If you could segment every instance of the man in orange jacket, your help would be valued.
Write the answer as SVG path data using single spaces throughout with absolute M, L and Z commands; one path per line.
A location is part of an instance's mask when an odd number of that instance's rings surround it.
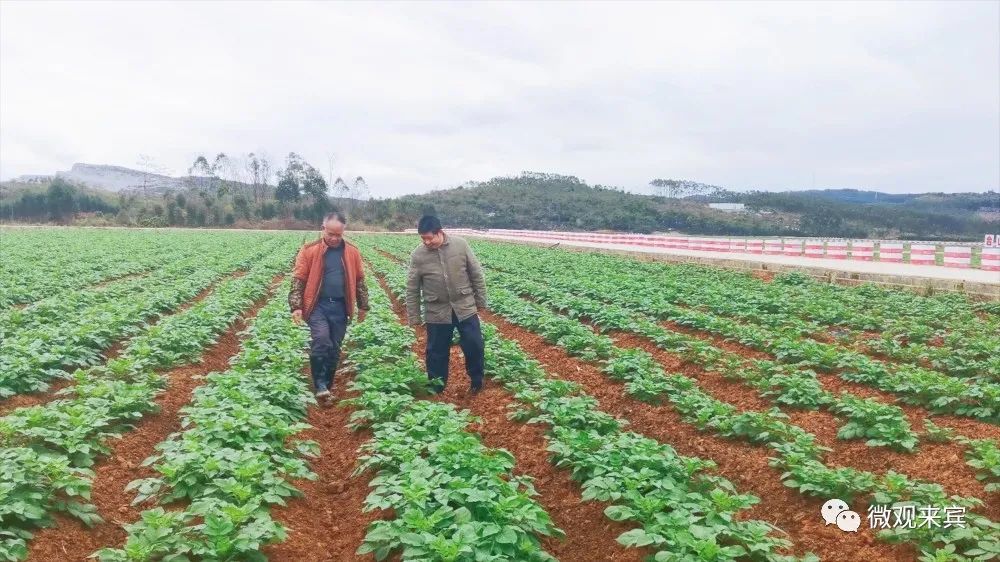
M 339 362 L 341 346 L 349 322 L 357 306 L 358 321 L 364 321 L 368 308 L 368 294 L 360 253 L 357 248 L 343 239 L 347 219 L 339 211 L 325 215 L 320 240 L 307 244 L 299 251 L 295 263 L 291 290 L 288 299 L 293 320 L 297 323 L 307 322 L 311 334 L 310 361 L 312 378 L 317 399 L 327 403 L 332 399 L 331 389 L 333 385 L 335 372 Z

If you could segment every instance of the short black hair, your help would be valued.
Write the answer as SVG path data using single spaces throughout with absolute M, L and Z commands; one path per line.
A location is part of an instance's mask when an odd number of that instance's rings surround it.
M 323 220 L 324 226 L 329 220 L 335 219 L 341 223 L 341 224 L 346 225 L 347 221 L 345 216 L 343 212 L 339 211 L 331 211 L 333 212 L 326 213 Z
M 419 234 L 425 234 L 427 233 L 436 234 L 441 231 L 442 228 L 440 220 L 435 215 L 425 215 L 418 222 L 417 230 Z

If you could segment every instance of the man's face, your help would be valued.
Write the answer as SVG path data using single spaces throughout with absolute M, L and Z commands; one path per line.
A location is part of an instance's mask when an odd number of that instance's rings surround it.
M 437 249 L 443 244 L 444 238 L 443 231 L 439 231 L 438 233 L 425 233 L 420 235 L 423 244 L 429 249 Z
M 342 241 L 345 225 L 336 220 L 330 220 L 324 224 L 322 235 L 325 242 L 332 247 L 337 247 Z

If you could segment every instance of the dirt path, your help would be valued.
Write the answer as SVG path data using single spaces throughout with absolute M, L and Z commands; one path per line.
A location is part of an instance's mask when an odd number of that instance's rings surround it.
M 700 432 L 682 420 L 670 406 L 650 405 L 631 398 L 625 394 L 624 385 L 607 378 L 594 366 L 571 357 L 562 350 L 547 343 L 539 336 L 512 324 L 491 313 L 482 313 L 483 318 L 499 327 L 504 337 L 516 340 L 533 357 L 542 362 L 551 376 L 580 383 L 584 390 L 600 401 L 602 410 L 630 421 L 633 430 L 672 446 L 682 454 L 711 459 L 717 463 L 719 473 L 733 482 L 739 490 L 757 495 L 762 501 L 746 512 L 746 517 L 769 521 L 788 533 L 796 553 L 813 552 L 825 560 L 906 561 L 915 559 L 914 549 L 905 545 L 896 546 L 876 541 L 873 533 L 868 528 L 848 535 L 833 527 L 824 525 L 819 515 L 823 500 L 808 498 L 780 483 L 780 471 L 768 465 L 769 450 L 737 441 L 731 441 Z
M 123 545 L 127 536 L 121 525 L 138 520 L 143 509 L 150 505 L 131 506 L 135 493 L 125 491 L 126 485 L 133 480 L 157 475 L 151 468 L 141 466 L 142 462 L 155 452 L 155 446 L 180 429 L 180 409 L 190 402 L 192 391 L 203 383 L 199 376 L 215 371 L 221 372 L 229 369 L 229 359 L 238 353 L 240 345 L 239 333 L 243 331 L 269 299 L 280 280 L 280 275 L 272 283 L 268 294 L 261 298 L 220 336 L 216 344 L 205 350 L 200 363 L 176 368 L 166 372 L 167 387 L 156 399 L 161 411 L 143 417 L 132 430 L 111 443 L 111 452 L 94 466 L 96 474 L 92 484 L 92 502 L 105 522 L 89 529 L 76 519 L 61 515 L 56 516 L 57 526 L 39 531 L 29 543 L 28 561 L 47 562 L 58 560 L 86 562 L 92 553 L 102 547 Z
M 264 548 L 264 552 L 273 562 L 318 562 L 351 561 L 361 558 L 353 553 L 361 544 L 369 523 L 380 517 L 378 512 L 362 513 L 363 503 L 369 492 L 369 484 L 372 474 L 351 478 L 358 456 L 358 448 L 372 436 L 368 431 L 350 432 L 346 426 L 351 410 L 340 406 L 312 406 L 306 420 L 312 427 L 300 434 L 299 438 L 317 441 L 320 447 L 320 456 L 310 461 L 310 467 L 318 476 L 318 480 L 295 482 L 296 487 L 305 495 L 289 502 L 286 507 L 272 507 L 272 517 L 289 528 L 286 541 Z M 341 369 L 336 376 L 334 394 L 337 402 L 349 396 L 345 389 L 353 375 Z M 302 375 L 308 379 L 309 371 L 307 366 Z
M 448 386 L 435 400 L 452 403 L 462 409 L 467 409 L 482 420 L 469 428 L 478 434 L 488 447 L 505 449 L 515 456 L 515 473 L 532 477 L 538 494 L 535 498 L 548 512 L 555 525 L 565 532 L 565 538 L 544 537 L 541 544 L 545 550 L 562 561 L 594 560 L 595 553 L 600 553 L 600 559 L 614 562 L 639 561 L 651 553 L 644 549 L 628 549 L 616 542 L 617 536 L 633 527 L 612 521 L 603 514 L 608 504 L 600 502 L 581 502 L 581 487 L 573 481 L 568 470 L 556 469 L 549 460 L 543 426 L 512 422 L 506 417 L 514 401 L 510 394 L 495 383 L 487 382 L 482 393 L 472 398 L 468 393 L 469 379 L 465 372 L 465 361 L 458 345 L 451 347 Z M 388 289 L 383 280 L 378 279 L 392 300 L 394 310 L 401 323 L 405 323 L 405 308 Z M 423 357 L 426 341 L 426 331 L 422 325 L 416 328 L 417 340 L 414 352 Z
M 975 470 L 964 462 L 962 446 L 956 443 L 943 443 L 921 442 L 913 453 L 896 451 L 886 447 L 869 447 L 864 439 L 842 440 L 837 437 L 837 430 L 847 422 L 826 410 L 804 410 L 782 406 L 781 410 L 790 416 L 790 422 L 815 435 L 818 443 L 831 449 L 821 460 L 832 467 L 850 467 L 879 474 L 894 469 L 913 478 L 940 483 L 949 494 L 983 498 L 985 505 L 981 512 L 995 520 L 1000 514 L 1000 493 L 986 493 L 983 483 L 975 479 Z M 766 411 L 776 405 L 760 397 L 755 390 L 738 381 L 728 380 L 719 373 L 708 371 L 658 347 L 647 338 L 629 333 L 614 333 L 613 339 L 618 347 L 643 349 L 652 355 L 666 371 L 685 375 L 695 380 L 706 393 L 746 411 Z M 921 425 L 913 427 L 914 431 L 921 429 Z
M 4 416 L 17 409 L 46 404 L 62 397 L 58 392 L 75 384 L 74 379 L 55 379 L 49 385 L 48 389 L 41 392 L 25 394 L 18 394 L 0 402 L 0 416 Z M 244 276 L 247 271 L 238 271 L 227 275 L 211 283 L 192 299 L 182 304 L 173 310 L 163 312 L 149 318 L 145 321 L 149 326 L 153 326 L 166 316 L 177 314 L 186 310 L 205 299 L 222 282 Z M 117 358 L 134 335 L 119 339 L 102 352 L 105 362 Z

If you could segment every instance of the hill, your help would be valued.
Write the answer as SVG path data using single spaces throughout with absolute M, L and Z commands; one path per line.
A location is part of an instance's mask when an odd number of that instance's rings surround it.
M 165 189 L 182 187 L 184 182 L 183 178 L 177 178 L 155 173 L 141 171 L 119 166 L 74 163 L 70 170 L 56 172 L 55 176 L 37 175 L 22 176 L 11 180 L 16 183 L 46 184 L 56 177 L 78 186 L 112 192 L 147 189 L 148 191 L 161 192 Z
M 573 176 L 525 172 L 519 176 L 494 178 L 485 182 L 475 182 L 456 188 L 400 197 L 399 202 L 410 209 L 434 209 L 446 223 L 476 228 L 504 228 L 631 231 L 646 232 L 671 230 L 709 234 L 792 234 L 795 224 L 779 214 L 734 214 L 711 209 L 702 202 L 629 193 L 617 188 L 599 185 L 591 186 Z
M 996 229 L 996 225 L 981 217 L 979 209 L 1000 206 L 997 192 L 965 194 L 917 194 L 898 196 L 879 194 L 879 203 L 857 203 L 875 193 L 852 190 L 837 190 L 777 193 L 767 192 L 736 193 L 714 186 L 679 180 L 659 180 L 663 186 L 696 187 L 695 194 L 682 198 L 640 195 L 604 186 L 590 186 L 574 177 L 547 174 L 525 173 L 516 177 L 502 177 L 453 189 L 398 198 L 408 208 L 435 209 L 446 223 L 470 227 L 587 230 L 612 230 L 641 232 L 670 231 L 711 235 L 778 235 L 876 238 L 980 240 L 983 234 Z M 726 212 L 707 207 L 712 202 L 744 203 L 744 212 Z
M 921 194 L 892 194 L 883 192 L 851 189 L 831 189 L 817 190 L 813 189 L 793 192 L 808 197 L 816 197 L 828 200 L 846 203 L 878 205 L 887 205 L 904 204 L 919 198 Z
M 810 236 L 981 241 L 983 234 L 996 230 L 1000 196 L 996 192 L 961 194 L 917 194 L 895 195 L 846 189 L 793 192 L 732 192 L 720 187 L 681 180 L 657 180 L 672 193 L 694 193 L 683 197 L 633 194 L 612 186 L 590 185 L 576 177 L 530 172 L 414 195 L 364 201 L 344 198 L 316 199 L 305 191 L 290 199 L 280 199 L 271 185 L 254 186 L 215 178 L 171 178 L 169 183 L 156 180 L 154 190 L 136 190 L 136 171 L 102 166 L 89 176 L 75 164 L 76 178 L 94 177 L 86 186 L 119 177 L 125 185 L 116 193 L 80 187 L 62 179 L 3 184 L 5 194 L 0 203 L 0 217 L 8 220 L 42 222 L 46 221 L 143 226 L 227 226 L 265 228 L 314 228 L 320 216 L 332 207 L 341 207 L 350 213 L 353 227 L 394 230 L 412 227 L 423 213 L 435 212 L 446 225 L 479 228 L 505 228 L 658 232 L 673 231 L 690 234 L 760 236 Z M 708 206 L 720 202 L 744 204 L 744 210 L 719 210 Z

